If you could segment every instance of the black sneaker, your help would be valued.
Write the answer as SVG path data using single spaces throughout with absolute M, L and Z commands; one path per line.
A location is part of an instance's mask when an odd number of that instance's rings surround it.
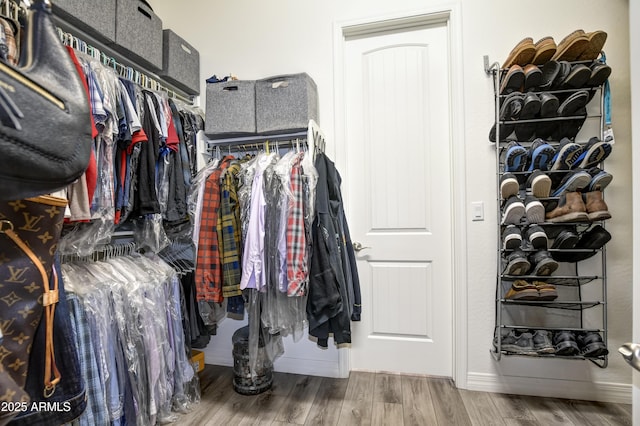
M 500 191 L 502 199 L 507 199 L 514 195 L 518 195 L 519 189 L 519 183 L 515 175 L 511 173 L 505 173 L 500 179 Z
M 557 261 L 553 259 L 549 252 L 545 250 L 541 250 L 532 254 L 529 259 L 530 263 L 533 267 L 530 275 L 541 276 L 548 276 L 555 272 L 559 266 Z
M 570 249 L 574 248 L 579 238 L 577 234 L 573 231 L 569 229 L 564 229 L 558 234 L 553 243 L 551 247 L 553 249 Z
M 577 169 L 570 172 L 563 178 L 558 187 L 553 193 L 553 197 L 557 197 L 561 195 L 566 192 L 571 192 L 580 191 L 588 186 L 592 179 L 591 175 L 587 172 L 581 169 Z
M 528 178 L 526 182 L 526 187 L 527 193 L 534 196 L 538 198 L 545 198 L 549 197 L 550 192 L 551 188 L 551 178 L 539 170 L 534 170 Z
M 524 253 L 520 250 L 516 250 L 511 253 L 504 259 L 506 264 L 504 270 L 504 274 L 507 275 L 519 276 L 524 275 L 528 272 L 531 266 Z
M 552 342 L 552 333 L 547 330 L 535 330 L 532 337 L 533 342 L 535 351 L 539 354 L 551 354 L 555 353 L 555 349 Z
M 531 224 L 534 223 L 541 223 L 545 221 L 545 209 L 542 203 L 535 197 L 531 195 L 527 195 L 525 199 L 525 209 L 527 221 Z
M 502 234 L 503 248 L 505 250 L 514 250 L 520 248 L 522 241 L 522 237 L 520 229 L 514 225 L 508 225 L 504 230 Z
M 576 339 L 575 335 L 573 332 L 566 330 L 555 331 L 553 338 L 553 342 L 555 350 L 556 355 L 565 356 L 571 356 L 576 355 L 580 352 Z
M 588 192 L 590 192 L 598 190 L 602 191 L 612 182 L 613 176 L 609 173 L 597 167 L 592 167 L 587 171 L 592 177 L 590 182 L 586 190 Z
M 592 331 L 588 331 L 577 334 L 577 342 L 579 346 L 580 354 L 585 357 L 598 357 L 603 356 L 608 354 L 609 352 L 601 336 L 598 332 Z
M 555 149 L 548 143 L 540 138 L 536 138 L 529 149 L 528 162 L 528 171 L 532 171 L 537 169 L 542 170 L 549 170 L 549 166 L 555 153 Z
M 582 147 L 577 143 L 567 138 L 563 138 L 560 142 L 550 168 L 550 170 L 569 170 L 574 163 L 575 163 L 582 152 Z
M 518 224 L 525 213 L 525 207 L 523 203 L 517 196 L 513 195 L 506 202 L 503 208 L 503 212 L 502 225 L 511 224 Z
M 542 249 L 546 250 L 548 246 L 548 239 L 546 234 L 544 230 L 541 226 L 537 225 L 532 225 L 527 228 L 526 237 L 532 247 L 539 250 Z

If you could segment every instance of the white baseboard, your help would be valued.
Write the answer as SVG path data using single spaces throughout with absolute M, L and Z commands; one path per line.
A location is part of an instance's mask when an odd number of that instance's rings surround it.
M 573 399 L 632 404 L 632 385 L 621 383 L 590 382 L 511 376 L 501 376 L 485 373 L 468 373 L 467 378 L 467 390 L 500 393 L 504 393 Z

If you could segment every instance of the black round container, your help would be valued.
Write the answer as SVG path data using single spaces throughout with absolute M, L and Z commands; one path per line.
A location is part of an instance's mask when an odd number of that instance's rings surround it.
M 256 376 L 252 378 L 250 368 L 248 347 L 249 345 L 249 326 L 245 326 L 235 331 L 232 338 L 233 346 L 234 370 L 233 388 L 236 392 L 243 395 L 257 395 L 271 388 L 273 380 L 272 374 L 273 366 L 266 353 L 263 340 L 259 338 L 259 345 L 257 357 L 256 371 Z

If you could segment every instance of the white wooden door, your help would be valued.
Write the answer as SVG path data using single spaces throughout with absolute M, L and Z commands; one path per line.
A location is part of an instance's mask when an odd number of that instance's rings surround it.
M 345 40 L 344 76 L 347 167 L 345 184 L 348 188 L 348 213 L 353 241 L 365 247 L 357 253 L 363 296 L 362 321 L 353 323 L 353 341 L 350 352 L 352 369 L 452 376 L 452 238 L 452 207 L 450 167 L 450 93 L 448 31 L 445 24 L 355 36 Z

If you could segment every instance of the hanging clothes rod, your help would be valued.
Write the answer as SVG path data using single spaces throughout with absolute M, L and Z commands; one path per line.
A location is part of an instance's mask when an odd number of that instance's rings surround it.
M 57 27 L 58 34 L 62 43 L 90 56 L 94 58 L 105 66 L 113 68 L 116 74 L 141 86 L 146 89 L 166 92 L 169 97 L 179 100 L 189 105 L 194 105 L 194 98 L 176 89 L 170 87 L 158 77 L 147 71 L 143 72 L 139 70 L 140 67 L 136 66 L 126 65 L 122 59 L 116 59 L 116 53 L 89 36 L 82 35 L 82 39 L 74 34 L 83 33 L 67 24 L 63 24 L 64 27 L 69 26 L 73 32 L 66 31 L 60 26 Z M 89 39 L 91 44 L 84 41 L 85 39 Z M 105 51 L 110 53 L 106 55 Z
M 326 145 L 326 137 L 318 125 L 314 120 L 310 120 L 307 130 L 285 133 L 269 135 L 250 135 L 219 139 L 212 139 L 208 141 L 209 147 L 212 148 L 218 147 L 220 148 L 231 149 L 239 147 L 247 149 L 257 145 L 263 145 L 268 142 L 278 142 L 278 147 L 290 147 L 298 140 L 306 140 L 310 150 L 317 149 L 324 152 Z M 279 142 L 290 142 L 288 144 Z

